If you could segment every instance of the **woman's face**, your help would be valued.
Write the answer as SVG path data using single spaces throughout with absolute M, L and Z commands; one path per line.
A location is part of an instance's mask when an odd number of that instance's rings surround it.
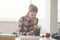
M 31 18 L 35 18 L 37 13 L 35 12 L 29 12 L 29 17 Z

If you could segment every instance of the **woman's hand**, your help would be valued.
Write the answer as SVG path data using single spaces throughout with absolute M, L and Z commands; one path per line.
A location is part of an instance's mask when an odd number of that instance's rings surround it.
M 33 32 L 31 31 L 29 32 L 27 32 L 27 36 L 32 36 L 33 34 Z

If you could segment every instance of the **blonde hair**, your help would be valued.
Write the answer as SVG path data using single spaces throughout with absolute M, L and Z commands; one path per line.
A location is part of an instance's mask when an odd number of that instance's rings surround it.
M 29 12 L 38 12 L 38 10 L 37 6 L 36 6 L 32 4 L 30 5 L 29 6 Z
M 32 4 L 30 4 L 29 7 L 28 12 L 26 16 L 27 18 L 29 14 L 29 12 L 36 12 L 37 14 L 38 10 L 37 6 L 36 6 Z

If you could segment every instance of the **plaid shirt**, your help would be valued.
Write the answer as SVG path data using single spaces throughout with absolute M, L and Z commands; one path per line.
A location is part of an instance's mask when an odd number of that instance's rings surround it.
M 33 31 L 33 26 L 36 25 L 37 25 L 38 21 L 37 17 L 34 21 L 30 19 L 31 18 L 24 16 L 26 17 L 21 17 L 19 20 L 19 21 L 18 25 L 19 29 L 20 32 L 26 32 Z

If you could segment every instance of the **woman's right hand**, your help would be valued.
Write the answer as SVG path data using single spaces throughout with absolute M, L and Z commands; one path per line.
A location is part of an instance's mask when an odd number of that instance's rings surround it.
M 31 32 L 27 32 L 27 36 L 29 36 L 33 35 L 33 32 L 29 31 Z

